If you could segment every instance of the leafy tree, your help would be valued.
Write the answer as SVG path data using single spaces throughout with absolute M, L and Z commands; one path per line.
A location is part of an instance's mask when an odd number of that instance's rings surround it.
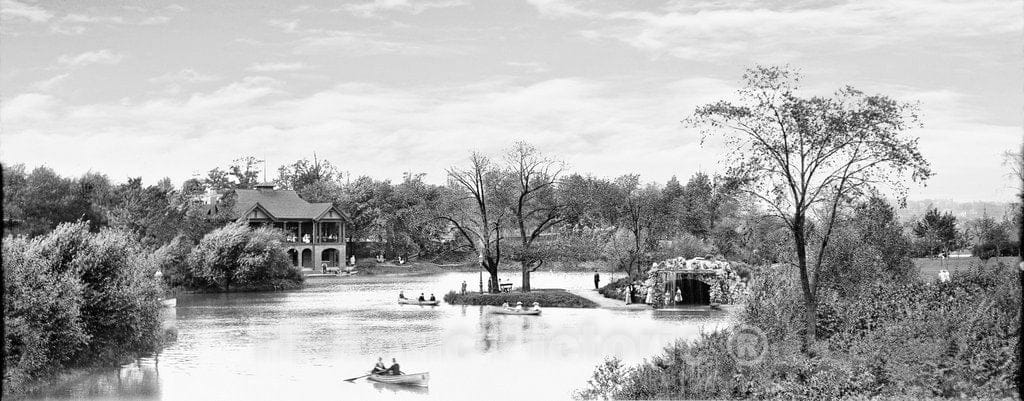
M 340 177 L 337 169 L 333 164 L 326 160 L 319 160 L 314 153 L 312 161 L 304 158 L 289 165 L 279 167 L 276 183 L 283 188 L 292 189 L 302 195 L 307 193 L 324 192 L 322 188 L 318 189 L 313 188 L 317 186 L 323 186 L 328 183 L 335 183 Z
M 226 291 L 230 291 L 232 285 L 255 285 L 266 284 L 278 279 L 301 281 L 301 274 L 293 268 L 283 246 L 284 237 L 282 232 L 268 228 L 251 229 L 241 223 L 234 223 L 215 230 L 205 236 L 192 250 L 188 258 L 192 277 Z
M 627 253 L 614 252 L 622 256 L 618 258 L 620 268 L 626 271 L 631 277 L 635 277 L 640 271 L 641 265 L 646 262 L 647 252 L 653 250 L 657 243 L 657 231 L 660 227 L 659 223 L 664 219 L 663 210 L 659 208 L 659 201 L 662 197 L 660 189 L 654 183 L 640 188 L 638 175 L 624 175 L 615 180 L 619 193 L 622 198 L 620 205 L 621 209 L 619 216 L 619 227 L 629 232 L 632 245 Z M 619 240 L 624 239 L 623 235 L 615 235 Z
M 941 213 L 933 207 L 926 211 L 925 215 L 913 225 L 913 233 L 919 240 L 919 246 L 921 250 L 922 256 L 930 256 L 948 252 L 959 247 L 960 243 L 960 235 L 956 226 L 956 217 L 949 212 Z
M 245 156 L 233 160 L 226 170 L 223 170 L 218 167 L 209 171 L 203 181 L 204 185 L 208 188 L 219 191 L 230 189 L 253 189 L 260 181 L 261 165 L 264 161 L 252 156 Z
M 727 175 L 744 180 L 743 192 L 763 202 L 790 229 L 795 249 L 805 316 L 804 350 L 809 350 L 815 340 L 818 299 L 818 280 L 824 255 L 834 231 L 840 205 L 870 194 L 881 184 L 895 189 L 901 198 L 905 193 L 904 176 L 908 174 L 915 181 L 927 179 L 931 174 L 928 163 L 917 149 L 917 139 L 906 138 L 902 132 L 916 124 L 915 108 L 882 95 L 867 95 L 850 87 L 842 88 L 832 97 L 800 97 L 796 95 L 798 75 L 780 67 L 759 67 L 750 69 L 745 75 L 745 87 L 739 91 L 741 103 L 735 104 L 723 101 L 698 107 L 688 123 L 702 128 L 704 137 L 720 136 L 730 151 L 725 157 L 728 168 Z M 815 231 L 820 237 L 816 249 L 808 254 L 810 229 L 815 221 L 820 229 Z

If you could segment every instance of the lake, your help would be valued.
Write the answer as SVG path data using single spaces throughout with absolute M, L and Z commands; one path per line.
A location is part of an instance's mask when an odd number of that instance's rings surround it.
M 596 309 L 545 308 L 541 316 L 488 315 L 486 307 L 446 305 L 431 307 L 396 304 L 399 290 L 412 297 L 433 292 L 439 298 L 466 280 L 471 291 L 478 288 L 478 273 L 446 273 L 420 276 L 373 276 L 307 280 L 307 288 L 289 292 L 187 295 L 178 298 L 177 307 L 166 311 L 166 324 L 176 327 L 178 339 L 156 355 L 116 369 L 99 371 L 31 395 L 30 399 L 153 400 L 282 400 L 286 399 L 391 400 L 420 399 L 566 399 L 586 384 L 596 365 L 612 354 L 633 365 L 660 353 L 664 346 L 679 338 L 692 338 L 728 323 L 728 313 L 694 314 Z M 430 388 L 411 388 L 356 380 L 353 384 L 342 380 L 367 373 L 378 357 L 396 358 L 406 373 L 430 371 Z M 535 288 L 593 288 L 592 273 L 537 272 L 531 277 Z M 501 278 L 519 283 L 519 274 L 502 273 Z M 602 273 L 602 284 L 614 277 Z

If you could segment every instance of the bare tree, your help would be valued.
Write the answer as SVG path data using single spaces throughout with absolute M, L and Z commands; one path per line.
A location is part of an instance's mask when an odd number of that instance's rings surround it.
M 479 255 L 481 265 L 490 275 L 488 288 L 491 293 L 499 291 L 497 272 L 502 256 L 501 243 L 504 226 L 508 219 L 506 213 L 508 209 L 507 194 L 501 191 L 506 187 L 502 182 L 503 174 L 492 162 L 489 158 L 475 151 L 470 158 L 470 167 L 462 169 L 454 167 L 448 168 L 449 184 L 449 198 L 438 212 L 437 218 L 448 221 Z
M 859 199 L 883 186 L 893 189 L 903 203 L 906 193 L 905 176 L 909 174 L 913 181 L 924 181 L 932 175 L 929 164 L 918 151 L 917 139 L 905 137 L 902 132 L 918 124 L 915 106 L 880 95 L 869 96 L 851 87 L 841 89 L 832 97 L 801 98 L 794 95 L 799 79 L 797 74 L 784 68 L 759 66 L 748 70 L 744 77 L 746 86 L 738 92 L 743 102 L 736 104 L 723 101 L 698 107 L 687 123 L 701 128 L 704 138 L 720 135 L 729 151 L 724 160 L 728 167 L 728 176 L 741 178 L 747 183 L 741 190 L 753 198 L 762 201 L 784 222 L 792 235 L 803 296 L 805 317 L 804 350 L 808 352 L 815 339 L 819 273 L 837 218 L 840 205 Z
M 522 292 L 529 292 L 531 288 L 530 273 L 541 267 L 545 261 L 544 255 L 535 243 L 539 236 L 563 220 L 563 208 L 555 194 L 555 186 L 564 168 L 564 163 L 544 156 L 533 146 L 524 142 L 517 142 L 506 154 L 509 175 L 514 187 L 512 206 L 511 210 L 519 237 L 520 243 L 513 258 L 520 262 L 522 271 Z

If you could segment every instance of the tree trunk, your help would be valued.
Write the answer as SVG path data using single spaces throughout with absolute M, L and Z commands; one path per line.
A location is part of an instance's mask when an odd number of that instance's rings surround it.
M 522 273 L 522 286 L 521 288 L 522 292 L 531 292 L 530 275 L 530 264 L 526 261 L 521 261 Z
M 815 297 L 811 287 L 808 272 L 808 265 L 806 249 L 807 244 L 804 229 L 804 222 L 802 216 L 795 216 L 793 227 L 793 231 L 798 261 L 798 266 L 804 302 L 805 312 L 805 330 L 802 347 L 804 353 L 810 352 L 811 347 L 814 343 L 816 338 L 816 314 L 817 306 Z

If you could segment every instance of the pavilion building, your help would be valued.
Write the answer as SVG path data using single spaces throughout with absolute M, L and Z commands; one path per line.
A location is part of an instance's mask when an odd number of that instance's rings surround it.
M 239 222 L 245 222 L 251 227 L 260 227 L 269 226 L 284 231 L 286 235 L 286 247 L 293 266 L 319 271 L 324 263 L 333 270 L 339 268 L 347 259 L 345 237 L 345 224 L 348 219 L 337 207 L 330 203 L 310 203 L 299 197 L 295 190 L 274 190 L 274 185 L 269 183 L 261 183 L 251 190 L 235 189 L 236 198 L 234 208 L 234 214 Z

